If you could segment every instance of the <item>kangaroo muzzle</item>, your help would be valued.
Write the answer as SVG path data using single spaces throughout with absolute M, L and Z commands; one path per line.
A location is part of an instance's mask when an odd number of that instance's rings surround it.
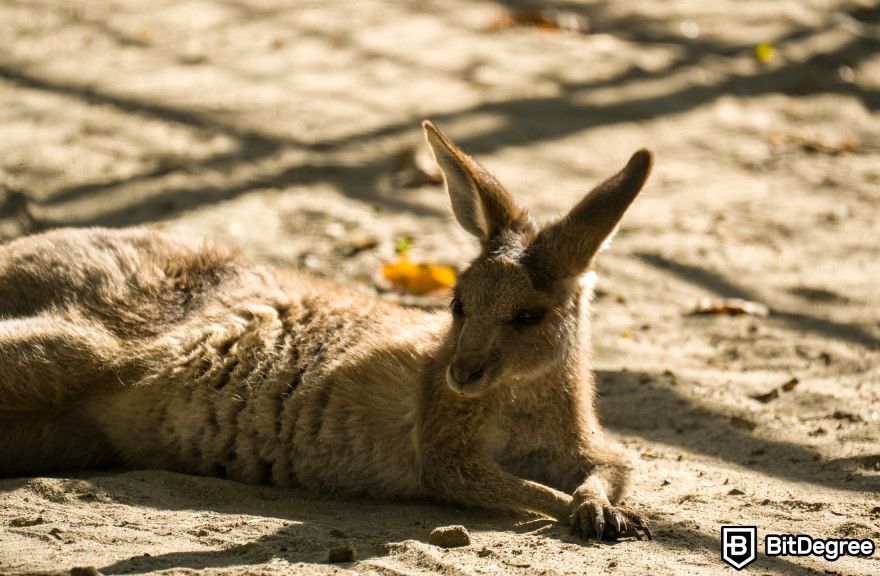
M 476 382 L 484 375 L 487 357 L 482 354 L 463 354 L 455 357 L 450 366 L 450 372 L 457 383 L 464 386 Z

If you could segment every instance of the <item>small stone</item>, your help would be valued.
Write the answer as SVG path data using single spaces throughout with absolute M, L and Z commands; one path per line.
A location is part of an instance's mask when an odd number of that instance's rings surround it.
M 307 254 L 302 257 L 301 262 L 302 266 L 309 269 L 315 270 L 319 269 L 321 265 L 321 261 L 318 257 L 313 254 Z
M 432 530 L 428 537 L 428 543 L 444 548 L 452 548 L 470 545 L 470 539 L 468 531 L 462 525 L 453 525 L 445 527 L 439 527 Z
M 339 238 L 343 236 L 346 232 L 345 226 L 339 222 L 329 222 L 325 228 L 325 234 L 332 238 Z
M 348 563 L 355 562 L 358 556 L 357 551 L 352 544 L 340 545 L 329 550 L 328 557 L 328 563 Z
M 101 573 L 93 566 L 88 566 L 86 567 L 75 567 L 70 570 L 70 576 L 101 576 Z
M 347 534 L 343 531 L 337 528 L 332 528 L 330 531 L 330 535 L 339 538 L 348 538 Z
M 209 532 L 205 529 L 199 529 L 196 534 L 197 537 L 205 537 L 209 535 Z

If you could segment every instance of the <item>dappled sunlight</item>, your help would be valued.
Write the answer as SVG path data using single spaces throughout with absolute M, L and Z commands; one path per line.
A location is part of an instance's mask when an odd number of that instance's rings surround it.
M 614 242 L 592 265 L 598 273 L 594 331 L 599 417 L 634 465 L 627 505 L 646 514 L 655 540 L 588 545 L 551 522 L 419 501 L 319 500 L 310 494 L 159 471 L 91 471 L 61 477 L 0 479 L 0 572 L 35 573 L 91 564 L 105 574 L 192 570 L 214 573 L 377 572 L 392 574 L 559 573 L 720 573 L 727 570 L 718 557 L 721 524 L 746 524 L 770 531 L 880 539 L 880 329 L 878 184 L 880 180 L 879 10 L 869 2 L 644 1 L 450 2 L 302 2 L 223 0 L 149 3 L 10 0 L 0 10 L 0 241 L 62 227 L 147 226 L 229 244 L 260 264 L 304 269 L 393 302 L 446 310 L 451 286 L 479 245 L 456 224 L 419 124 L 428 118 L 497 176 L 538 221 L 553 218 L 644 146 L 654 152 L 654 174 L 623 220 Z M 876 573 L 877 558 L 825 560 L 760 556 L 753 568 L 772 574 Z M 426 543 L 431 528 L 460 523 L 471 533 L 471 545 L 446 551 Z M 743 298 L 767 309 L 752 316 L 722 306 L 692 315 L 699 298 Z M 327 565 L 328 549 L 346 543 L 357 547 L 358 563 Z M 395 256 L 403 238 L 413 259 Z

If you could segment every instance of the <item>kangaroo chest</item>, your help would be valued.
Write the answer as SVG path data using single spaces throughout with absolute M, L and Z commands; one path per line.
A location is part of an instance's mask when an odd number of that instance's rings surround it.
M 491 458 L 512 474 L 560 488 L 567 484 L 567 477 L 575 464 L 569 453 L 576 442 L 577 433 L 575 420 L 567 408 L 564 398 L 554 397 L 550 393 L 532 397 L 530 402 L 518 402 L 514 399 L 503 405 L 487 427 L 485 435 L 485 450 Z

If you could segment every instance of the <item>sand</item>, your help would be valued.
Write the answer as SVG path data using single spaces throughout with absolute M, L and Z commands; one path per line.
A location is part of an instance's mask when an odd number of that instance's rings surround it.
M 6 1 L 0 4 L 0 236 L 6 238 L 55 226 L 146 225 L 235 245 L 257 262 L 297 267 L 376 291 L 374 277 L 401 235 L 413 236 L 413 257 L 463 267 L 476 247 L 451 218 L 442 187 L 402 187 L 393 162 L 402 151 L 421 144 L 418 122 L 429 117 L 492 170 L 537 217 L 548 218 L 565 209 L 642 145 L 656 151 L 656 171 L 608 251 L 599 257 L 595 333 L 600 412 L 607 429 L 633 460 L 635 471 L 627 503 L 650 518 L 655 540 L 586 544 L 551 522 L 418 502 L 318 501 L 307 494 L 150 470 L 114 470 L 0 481 L 0 574 L 62 573 L 89 565 L 103 573 L 232 574 L 703 574 L 732 573 L 718 558 L 721 524 L 755 525 L 764 533 L 880 539 L 880 135 L 880 17 L 872 2 L 766 2 L 734 0 L 660 2 L 546 3 L 585 16 L 591 32 L 579 35 L 518 28 L 490 32 L 503 7 L 493 2 L 238 2 L 234 0 L 79 2 Z M 748 570 L 757 574 L 878 574 L 880 553 L 871 558 L 767 558 L 762 555 Z M 769 306 L 770 316 L 689 315 L 698 298 L 740 297 Z M 426 543 L 433 528 L 462 524 L 470 533 L 470 545 L 447 550 Z M 356 563 L 328 564 L 329 550 L 350 545 L 358 551 Z M 757 43 L 772 43 L 776 57 L 764 64 L 754 57 Z

